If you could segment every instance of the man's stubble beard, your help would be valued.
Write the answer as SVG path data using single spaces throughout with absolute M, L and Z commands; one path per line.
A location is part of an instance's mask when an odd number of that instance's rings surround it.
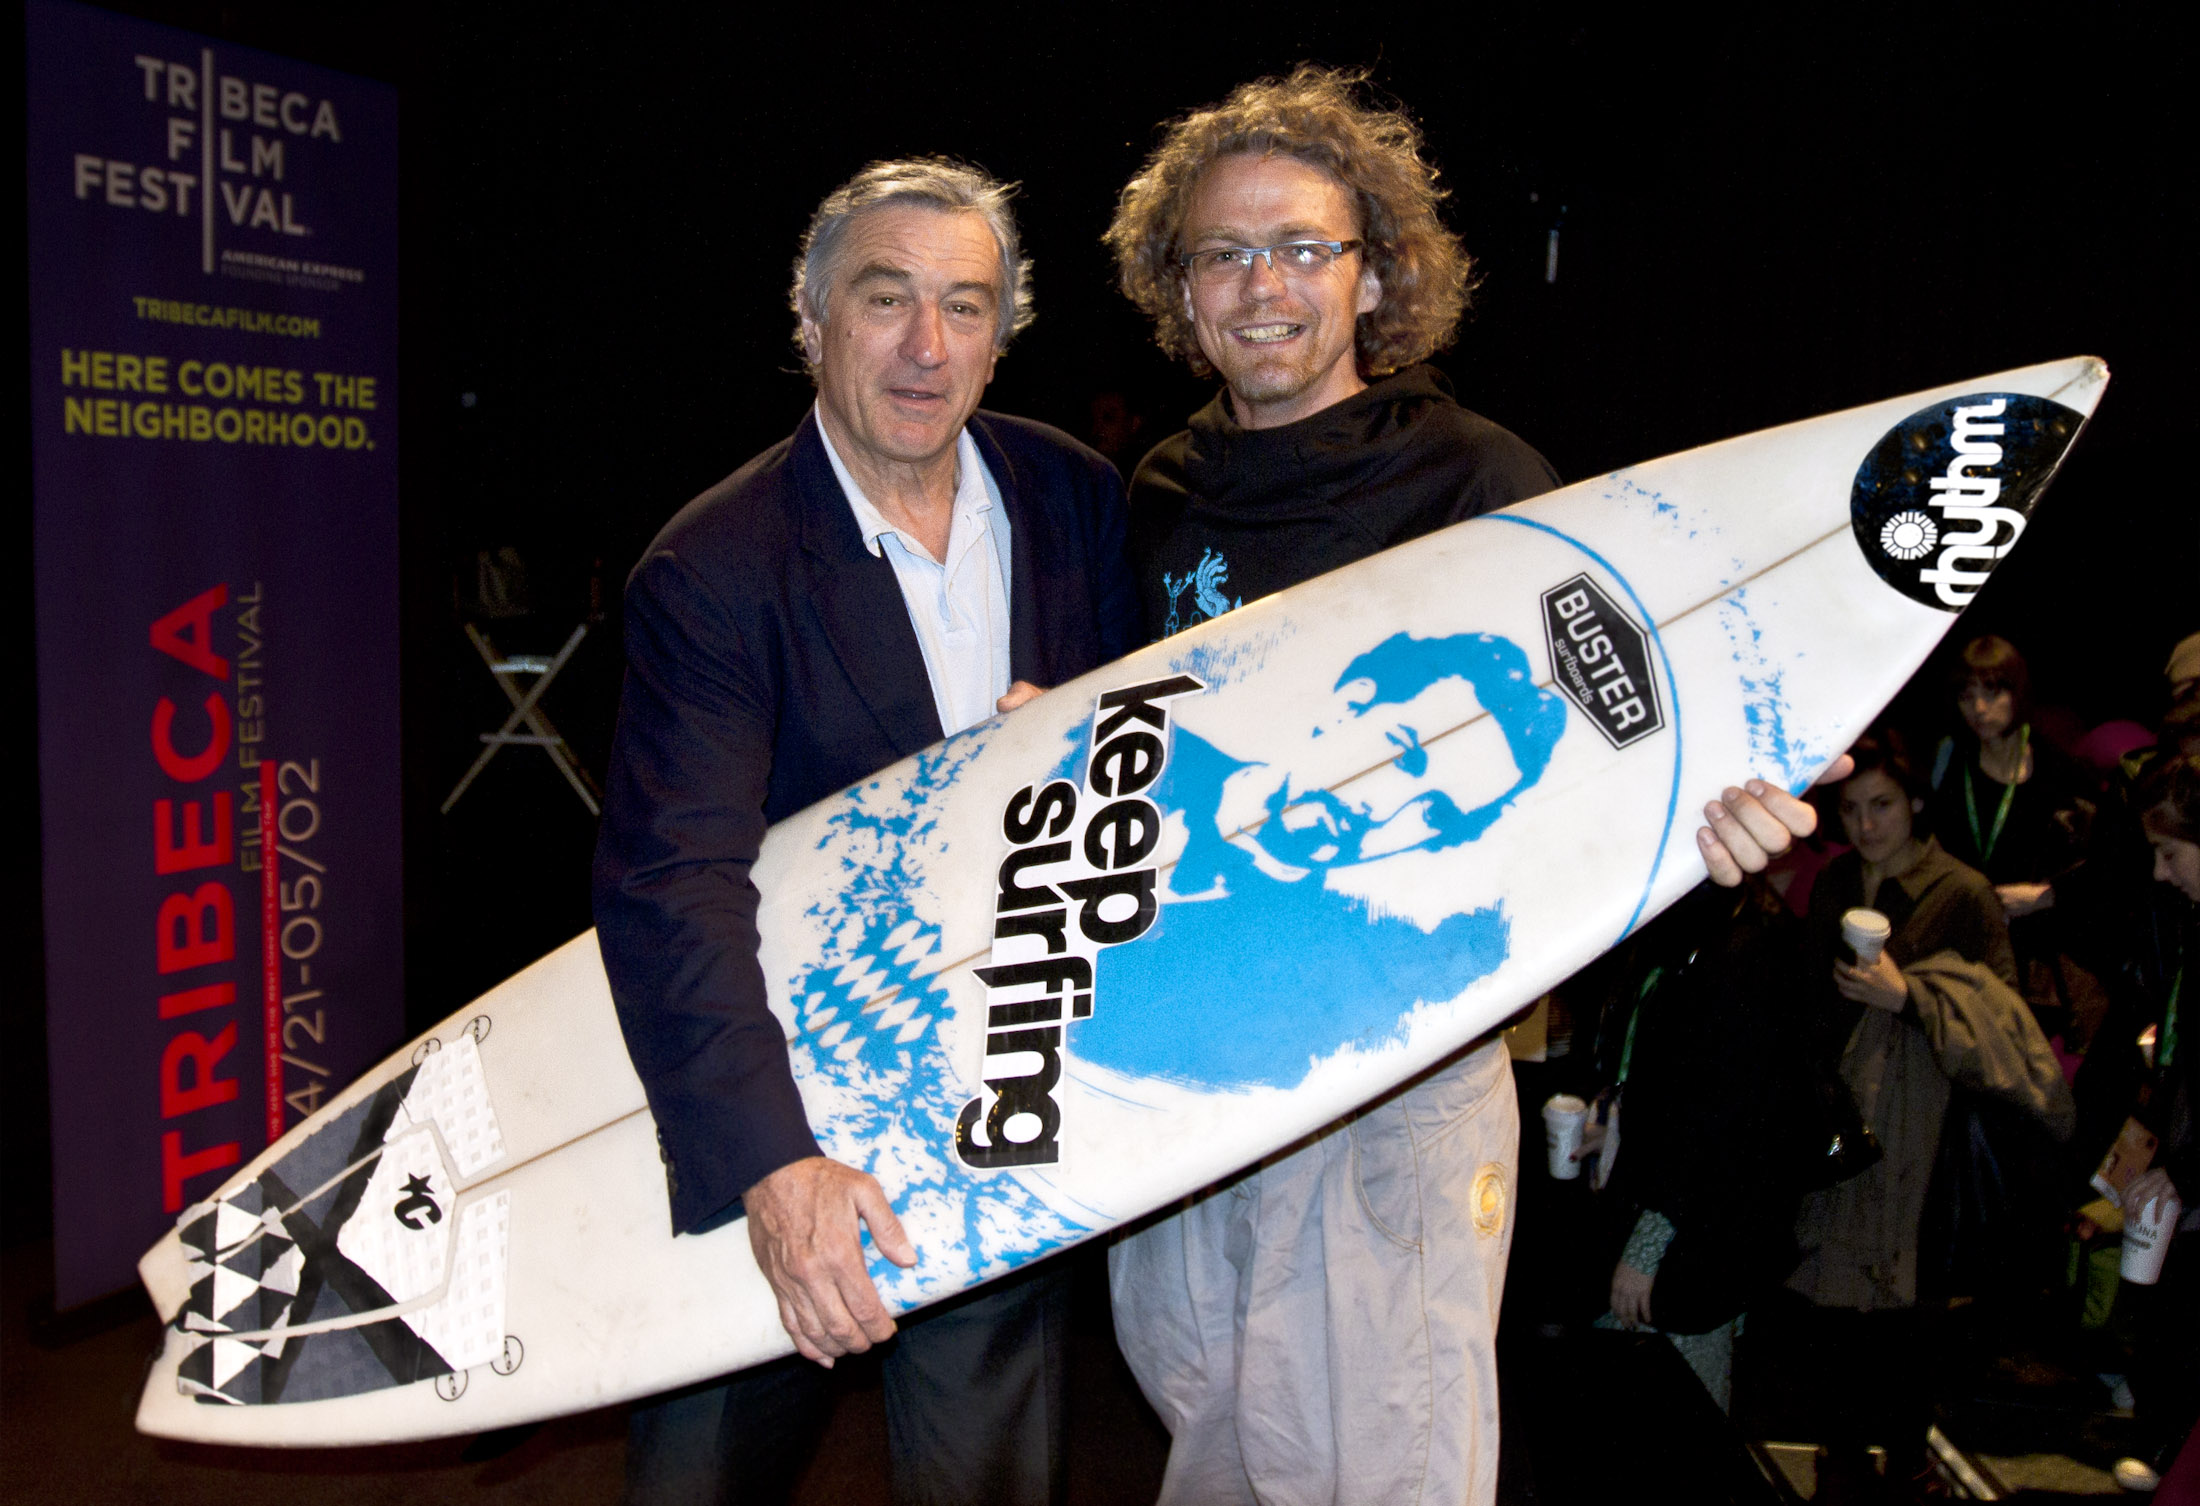
M 1316 353 L 1315 338 L 1320 328 L 1317 318 L 1306 314 L 1282 314 L 1258 307 L 1234 309 L 1223 323 L 1224 327 L 1260 323 L 1291 323 L 1305 326 L 1299 342 L 1291 351 L 1269 354 L 1237 344 L 1227 334 L 1220 336 L 1231 359 L 1228 363 L 1210 357 L 1235 399 L 1254 404 L 1271 404 L 1296 398 L 1314 386 L 1322 375 L 1309 358 Z

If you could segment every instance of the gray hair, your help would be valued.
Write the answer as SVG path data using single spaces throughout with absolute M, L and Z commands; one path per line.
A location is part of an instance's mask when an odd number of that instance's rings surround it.
M 798 317 L 796 343 L 801 346 L 800 319 L 806 314 L 822 323 L 827 316 L 832 276 L 851 224 L 864 212 L 893 205 L 906 204 L 981 214 L 1000 251 L 1001 283 L 996 350 L 1005 350 L 1012 336 L 1027 327 L 1034 317 L 1031 262 L 1023 253 L 1009 202 L 1018 185 L 1001 183 L 978 168 L 942 157 L 875 161 L 823 199 L 808 224 L 795 265 L 791 303 Z

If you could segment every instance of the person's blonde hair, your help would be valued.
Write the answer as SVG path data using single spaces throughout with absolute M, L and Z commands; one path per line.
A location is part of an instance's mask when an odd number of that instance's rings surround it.
M 1379 376 L 1426 357 L 1451 342 L 1473 286 L 1473 261 L 1436 212 L 1447 192 L 1437 186 L 1437 170 L 1423 159 L 1421 132 L 1402 111 L 1362 102 L 1368 74 L 1301 64 L 1286 78 L 1268 78 L 1242 85 L 1221 103 L 1189 114 L 1170 125 L 1161 144 L 1123 191 L 1105 241 L 1116 255 L 1123 292 L 1156 322 L 1156 343 L 1204 375 L 1211 371 L 1184 306 L 1181 255 L 1189 205 L 1208 169 L 1227 155 L 1287 155 L 1330 175 L 1354 201 L 1366 265 L 1381 282 L 1381 303 L 1356 321 L 1356 360 L 1363 377 Z

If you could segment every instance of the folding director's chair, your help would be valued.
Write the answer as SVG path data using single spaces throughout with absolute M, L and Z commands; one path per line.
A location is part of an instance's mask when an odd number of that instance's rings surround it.
M 546 691 L 588 634 L 589 622 L 584 621 L 576 625 L 555 656 L 500 655 L 486 634 L 472 621 L 463 625 L 466 635 L 513 707 L 496 733 L 480 733 L 483 749 L 443 803 L 441 809 L 447 815 L 496 754 L 509 744 L 542 747 L 592 816 L 600 815 L 600 791 L 539 704 Z M 534 677 L 523 691 L 514 677 L 522 675 Z

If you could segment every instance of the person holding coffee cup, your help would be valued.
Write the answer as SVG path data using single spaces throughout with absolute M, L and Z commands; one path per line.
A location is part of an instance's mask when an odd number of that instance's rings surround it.
M 1881 731 L 1852 747 L 1855 769 L 1836 789 L 1841 823 L 1854 849 L 1831 862 L 1814 885 L 1807 925 L 1813 969 L 1824 982 L 1811 1014 L 1816 1051 L 1834 1062 L 1885 1153 L 1878 1165 L 1805 1199 L 1796 1234 L 1805 1254 L 1787 1286 L 1801 1301 L 1753 1321 L 1751 1343 L 1794 1354 L 1825 1394 L 1811 1399 L 1838 1447 L 1880 1444 L 1890 1450 L 1890 1474 L 1922 1467 L 1929 1406 L 1927 1353 L 1917 1319 L 1920 1225 L 1944 1118 L 1958 1087 L 2032 1117 L 2062 1140 L 2074 1129 L 2075 1108 L 2056 1059 L 2017 991 L 2017 972 L 2002 908 L 1985 876 L 1951 858 L 1915 825 L 1925 791 L 1897 738 Z M 1885 941 L 1874 953 L 1877 925 L 1855 911 L 1874 911 L 1888 923 Z
M 2193 1428 L 2200 1405 L 2200 1211 L 2200 1099 L 2192 1068 L 2194 999 L 2200 990 L 2200 830 L 2200 759 L 2190 754 L 2160 758 L 2140 780 L 2130 801 L 2149 845 L 2159 901 L 2145 938 L 2135 938 L 2125 977 L 2136 986 L 2111 1019 L 2085 1070 L 2121 1076 L 2130 1114 L 2159 1138 L 2152 1166 L 2125 1188 L 2119 1200 L 2125 1218 L 2124 1283 L 2117 1297 L 2119 1311 L 2129 1304 L 2134 1347 L 2128 1369 L 2135 1400 L 2135 1455 L 2118 1463 L 2118 1478 L 2145 1489 Z
M 2144 1189 L 2151 1196 L 2175 1194 L 2188 1210 L 2200 1205 L 2200 1107 L 2196 1107 L 2192 1071 L 2178 1036 L 2192 1007 L 2186 993 L 2200 991 L 2200 979 L 2185 987 L 2189 961 L 2200 954 L 2200 759 L 2187 754 L 2159 765 L 2140 783 L 2135 802 L 2152 855 L 2154 877 L 2180 897 L 2174 974 L 2163 979 L 2158 999 L 2149 1101 L 2141 1118 L 2161 1138 L 2155 1166 L 2127 1188 L 2126 1205 Z

